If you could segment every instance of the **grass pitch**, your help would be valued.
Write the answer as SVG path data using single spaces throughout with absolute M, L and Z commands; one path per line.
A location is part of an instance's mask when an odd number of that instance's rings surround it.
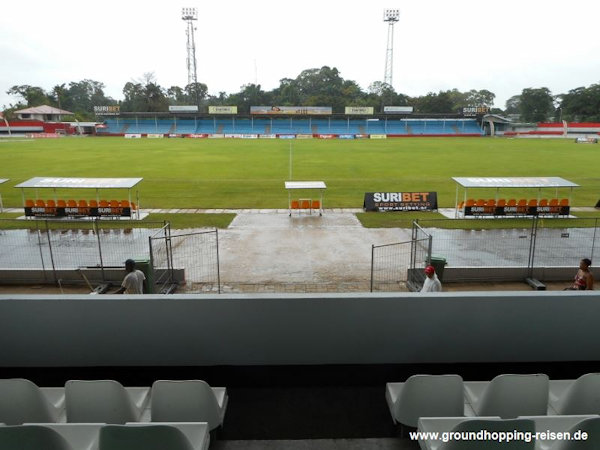
M 559 176 L 582 185 L 574 191 L 573 206 L 594 206 L 600 197 L 600 146 L 575 144 L 572 140 L 548 139 L 454 138 L 402 138 L 372 141 L 368 140 L 237 140 L 175 139 L 64 138 L 58 139 L 20 141 L 0 140 L 0 178 L 10 178 L 10 182 L 0 185 L 5 207 L 22 207 L 21 191 L 11 187 L 33 176 L 78 177 L 144 177 L 139 187 L 142 208 L 287 208 L 287 194 L 282 183 L 290 178 L 290 153 L 293 180 L 322 180 L 326 182 L 325 207 L 362 207 L 364 193 L 376 191 L 437 191 L 440 208 L 454 206 L 456 187 L 451 176 Z M 56 194 L 64 198 L 93 198 L 96 192 L 65 190 Z M 537 191 L 505 190 L 500 193 L 505 197 L 537 197 Z M 484 198 L 494 197 L 495 190 L 472 190 L 470 196 Z M 106 199 L 125 197 L 124 191 L 104 192 Z M 53 198 L 53 192 L 40 192 L 40 197 Z M 568 196 L 568 190 L 561 190 L 558 196 Z M 545 196 L 552 197 L 556 192 L 546 191 Z

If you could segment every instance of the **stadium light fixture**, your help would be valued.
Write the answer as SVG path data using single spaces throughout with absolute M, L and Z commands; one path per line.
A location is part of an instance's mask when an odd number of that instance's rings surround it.
M 182 20 L 198 20 L 198 13 L 197 8 L 193 7 L 183 7 L 182 10 Z
M 399 9 L 384 9 L 384 19 L 382 19 L 386 22 L 397 22 L 399 21 L 400 11 Z

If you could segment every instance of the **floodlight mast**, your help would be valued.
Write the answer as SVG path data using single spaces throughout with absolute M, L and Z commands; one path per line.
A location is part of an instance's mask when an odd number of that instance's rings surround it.
M 393 79 L 393 46 L 394 24 L 398 22 L 399 20 L 400 13 L 399 9 L 384 9 L 384 16 L 383 18 L 384 22 L 388 23 L 388 28 L 387 45 L 385 66 L 384 79 L 384 83 L 392 87 Z
M 193 83 L 197 104 L 199 107 L 199 95 L 197 81 L 197 65 L 194 32 L 195 28 L 193 22 L 198 20 L 198 12 L 196 7 L 182 7 L 182 20 L 186 21 L 187 27 L 186 31 L 187 41 L 187 56 L 186 60 L 187 66 L 187 84 L 189 85 Z

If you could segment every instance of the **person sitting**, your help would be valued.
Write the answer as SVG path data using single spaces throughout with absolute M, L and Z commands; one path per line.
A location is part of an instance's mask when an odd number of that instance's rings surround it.
M 583 258 L 580 262 L 579 268 L 575 276 L 573 284 L 571 287 L 564 289 L 567 290 L 593 290 L 593 286 L 594 280 L 593 275 L 589 268 L 591 265 L 591 260 L 587 258 Z
M 424 281 L 423 286 L 420 292 L 438 292 L 442 291 L 442 285 L 435 272 L 435 268 L 431 265 L 428 265 L 424 270 L 426 277 Z

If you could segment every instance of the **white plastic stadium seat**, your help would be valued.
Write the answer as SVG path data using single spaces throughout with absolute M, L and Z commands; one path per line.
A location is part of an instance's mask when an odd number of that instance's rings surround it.
M 100 423 L 123 424 L 127 422 L 134 422 L 139 420 L 147 402 L 149 392 L 149 388 L 125 388 L 119 383 L 113 380 L 96 380 L 90 381 L 70 380 L 65 385 L 67 422 L 72 423 Z
M 61 404 L 60 395 L 50 396 L 56 401 L 59 406 L 55 406 L 38 386 L 34 383 L 28 380 L 19 378 L 13 379 L 0 379 L 0 423 L 4 423 L 8 425 L 17 425 L 27 422 L 46 423 L 57 422 L 61 415 Z
M 18 425 L 14 426 L 0 426 L 0 450 L 80 450 L 74 448 L 57 432 L 47 427 L 39 425 Z
M 466 400 L 472 409 L 465 411 L 467 415 L 486 416 L 498 416 L 504 418 L 512 418 L 520 416 L 534 416 L 547 414 L 548 404 L 549 380 L 546 374 L 529 374 L 525 375 L 509 374 L 496 376 L 491 382 L 464 382 Z
M 464 410 L 464 391 L 462 378 L 458 375 L 413 375 L 403 383 L 386 383 L 386 400 L 394 421 L 412 427 L 416 427 L 419 417 L 450 417 L 463 416 Z
M 551 450 L 596 450 L 600 448 L 600 417 L 591 418 L 585 419 L 572 426 L 572 427 L 569 431 L 572 437 L 577 432 L 586 432 L 588 437 L 586 440 L 558 440 L 553 443 Z
M 580 376 L 577 380 L 550 380 L 550 390 L 549 401 L 552 414 L 565 415 L 594 414 L 600 414 L 600 373 L 591 373 Z
M 223 425 L 228 399 L 225 387 L 211 388 L 207 383 L 201 380 L 183 380 L 179 381 L 169 380 L 158 380 L 153 383 L 151 399 L 151 422 L 207 422 L 211 430 Z
M 99 444 L 98 450 L 195 450 L 187 437 L 178 429 L 172 426 L 166 425 L 145 425 L 141 426 L 119 425 L 106 425 L 100 429 Z

